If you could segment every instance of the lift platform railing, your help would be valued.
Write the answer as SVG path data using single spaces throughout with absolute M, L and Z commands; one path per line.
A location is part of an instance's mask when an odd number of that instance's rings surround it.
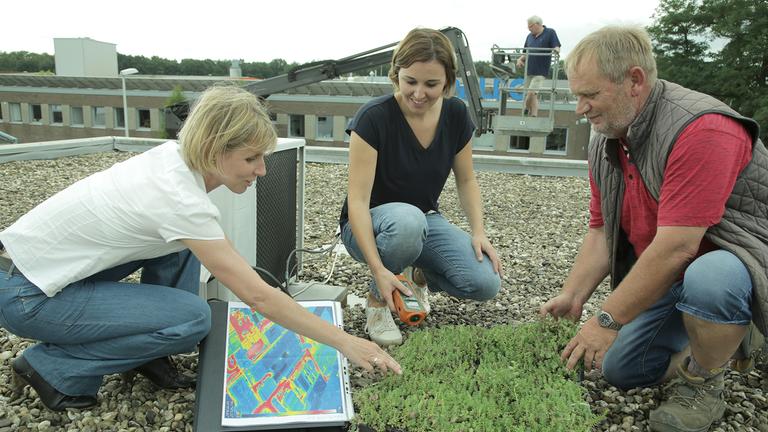
M 491 48 L 492 54 L 492 68 L 497 77 L 504 81 L 501 87 L 499 113 L 493 117 L 491 127 L 496 134 L 503 134 L 525 136 L 545 136 L 551 133 L 554 127 L 555 105 L 557 90 L 557 78 L 559 74 L 559 51 L 549 48 L 502 48 L 495 45 Z M 550 75 L 544 78 L 550 83 L 547 87 L 526 87 L 525 84 L 528 80 L 527 65 L 518 70 L 517 63 L 522 56 L 531 57 L 548 57 L 550 62 Z M 522 93 L 524 102 L 528 93 L 536 93 L 537 97 L 545 99 L 545 104 L 540 104 L 540 108 L 548 107 L 548 115 L 544 117 L 534 117 L 526 114 L 522 106 L 518 113 L 511 114 L 507 106 L 509 95 L 513 93 Z M 510 83 L 513 79 L 522 77 L 524 83 L 518 87 L 510 88 Z

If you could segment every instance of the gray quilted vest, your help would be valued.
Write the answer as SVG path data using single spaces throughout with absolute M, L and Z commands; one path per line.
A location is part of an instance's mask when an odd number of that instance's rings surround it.
M 732 117 L 742 123 L 753 139 L 752 160 L 738 176 L 721 221 L 707 230 L 705 237 L 719 247 L 735 254 L 746 266 L 750 273 L 753 285 L 752 311 L 753 321 L 764 335 L 768 333 L 768 152 L 758 136 L 759 126 L 753 120 L 743 117 L 723 103 L 707 95 L 690 90 L 668 81 L 658 80 L 645 106 L 630 127 L 627 138 L 631 158 L 636 165 L 651 196 L 658 201 L 668 157 L 680 133 L 694 120 L 706 113 L 718 113 Z M 611 285 L 614 289 L 624 277 L 636 260 L 633 250 L 620 226 L 620 215 L 624 189 L 623 178 L 617 152 L 619 147 L 617 141 L 598 134 L 590 142 L 589 159 L 591 173 L 600 191 L 602 212 L 611 261 Z

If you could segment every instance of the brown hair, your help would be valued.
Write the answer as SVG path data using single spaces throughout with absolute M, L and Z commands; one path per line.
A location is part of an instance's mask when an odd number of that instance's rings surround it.
M 398 45 L 394 52 L 388 76 L 393 84 L 395 91 L 399 90 L 398 82 L 400 69 L 409 67 L 416 62 L 428 62 L 436 59 L 445 68 L 446 84 L 443 90 L 443 95 L 447 96 L 451 94 L 455 85 L 456 77 L 456 60 L 453 46 L 449 40 L 442 32 L 427 28 L 417 28 L 410 31 Z

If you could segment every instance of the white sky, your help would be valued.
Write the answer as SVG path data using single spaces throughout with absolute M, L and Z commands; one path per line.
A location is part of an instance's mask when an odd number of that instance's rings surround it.
M 133 55 L 154 56 L 177 60 L 185 58 L 222 60 L 241 59 L 247 62 L 270 61 L 276 58 L 299 63 L 315 60 L 338 59 L 398 41 L 413 27 L 457 27 L 465 32 L 474 61 L 490 61 L 490 48 L 495 44 L 503 48 L 521 47 L 528 32 L 525 19 L 534 14 L 543 17 L 544 24 L 556 30 L 562 44 L 562 53 L 566 55 L 580 38 L 606 24 L 650 24 L 659 0 L 638 0 L 631 2 L 612 0 L 537 0 L 515 1 L 483 0 L 479 1 L 381 0 L 373 2 L 362 0 L 220 0 L 216 1 L 142 0 L 7 0 L 2 2 L 2 33 L 0 51 L 23 51 L 54 54 L 53 38 L 87 37 L 116 44 L 117 53 Z

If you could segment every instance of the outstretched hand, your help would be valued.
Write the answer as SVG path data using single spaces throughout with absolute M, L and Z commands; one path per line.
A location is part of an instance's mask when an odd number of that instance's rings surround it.
M 349 334 L 349 338 L 342 345 L 339 349 L 350 361 L 370 372 L 377 368 L 385 373 L 391 371 L 397 374 L 402 374 L 401 366 L 385 351 L 375 343 Z
M 546 317 L 546 315 L 551 315 L 554 319 L 565 318 L 574 321 L 578 321 L 582 314 L 583 304 L 573 296 L 565 293 L 562 293 L 551 299 L 542 305 L 539 311 L 539 315 L 542 317 Z
M 596 317 L 592 317 L 584 324 L 577 334 L 566 346 L 561 355 L 561 359 L 567 362 L 566 367 L 572 370 L 577 364 L 583 357 L 584 369 L 588 371 L 592 369 L 602 369 L 602 363 L 606 353 L 616 338 L 618 333 L 617 331 L 601 327 L 598 322 Z

